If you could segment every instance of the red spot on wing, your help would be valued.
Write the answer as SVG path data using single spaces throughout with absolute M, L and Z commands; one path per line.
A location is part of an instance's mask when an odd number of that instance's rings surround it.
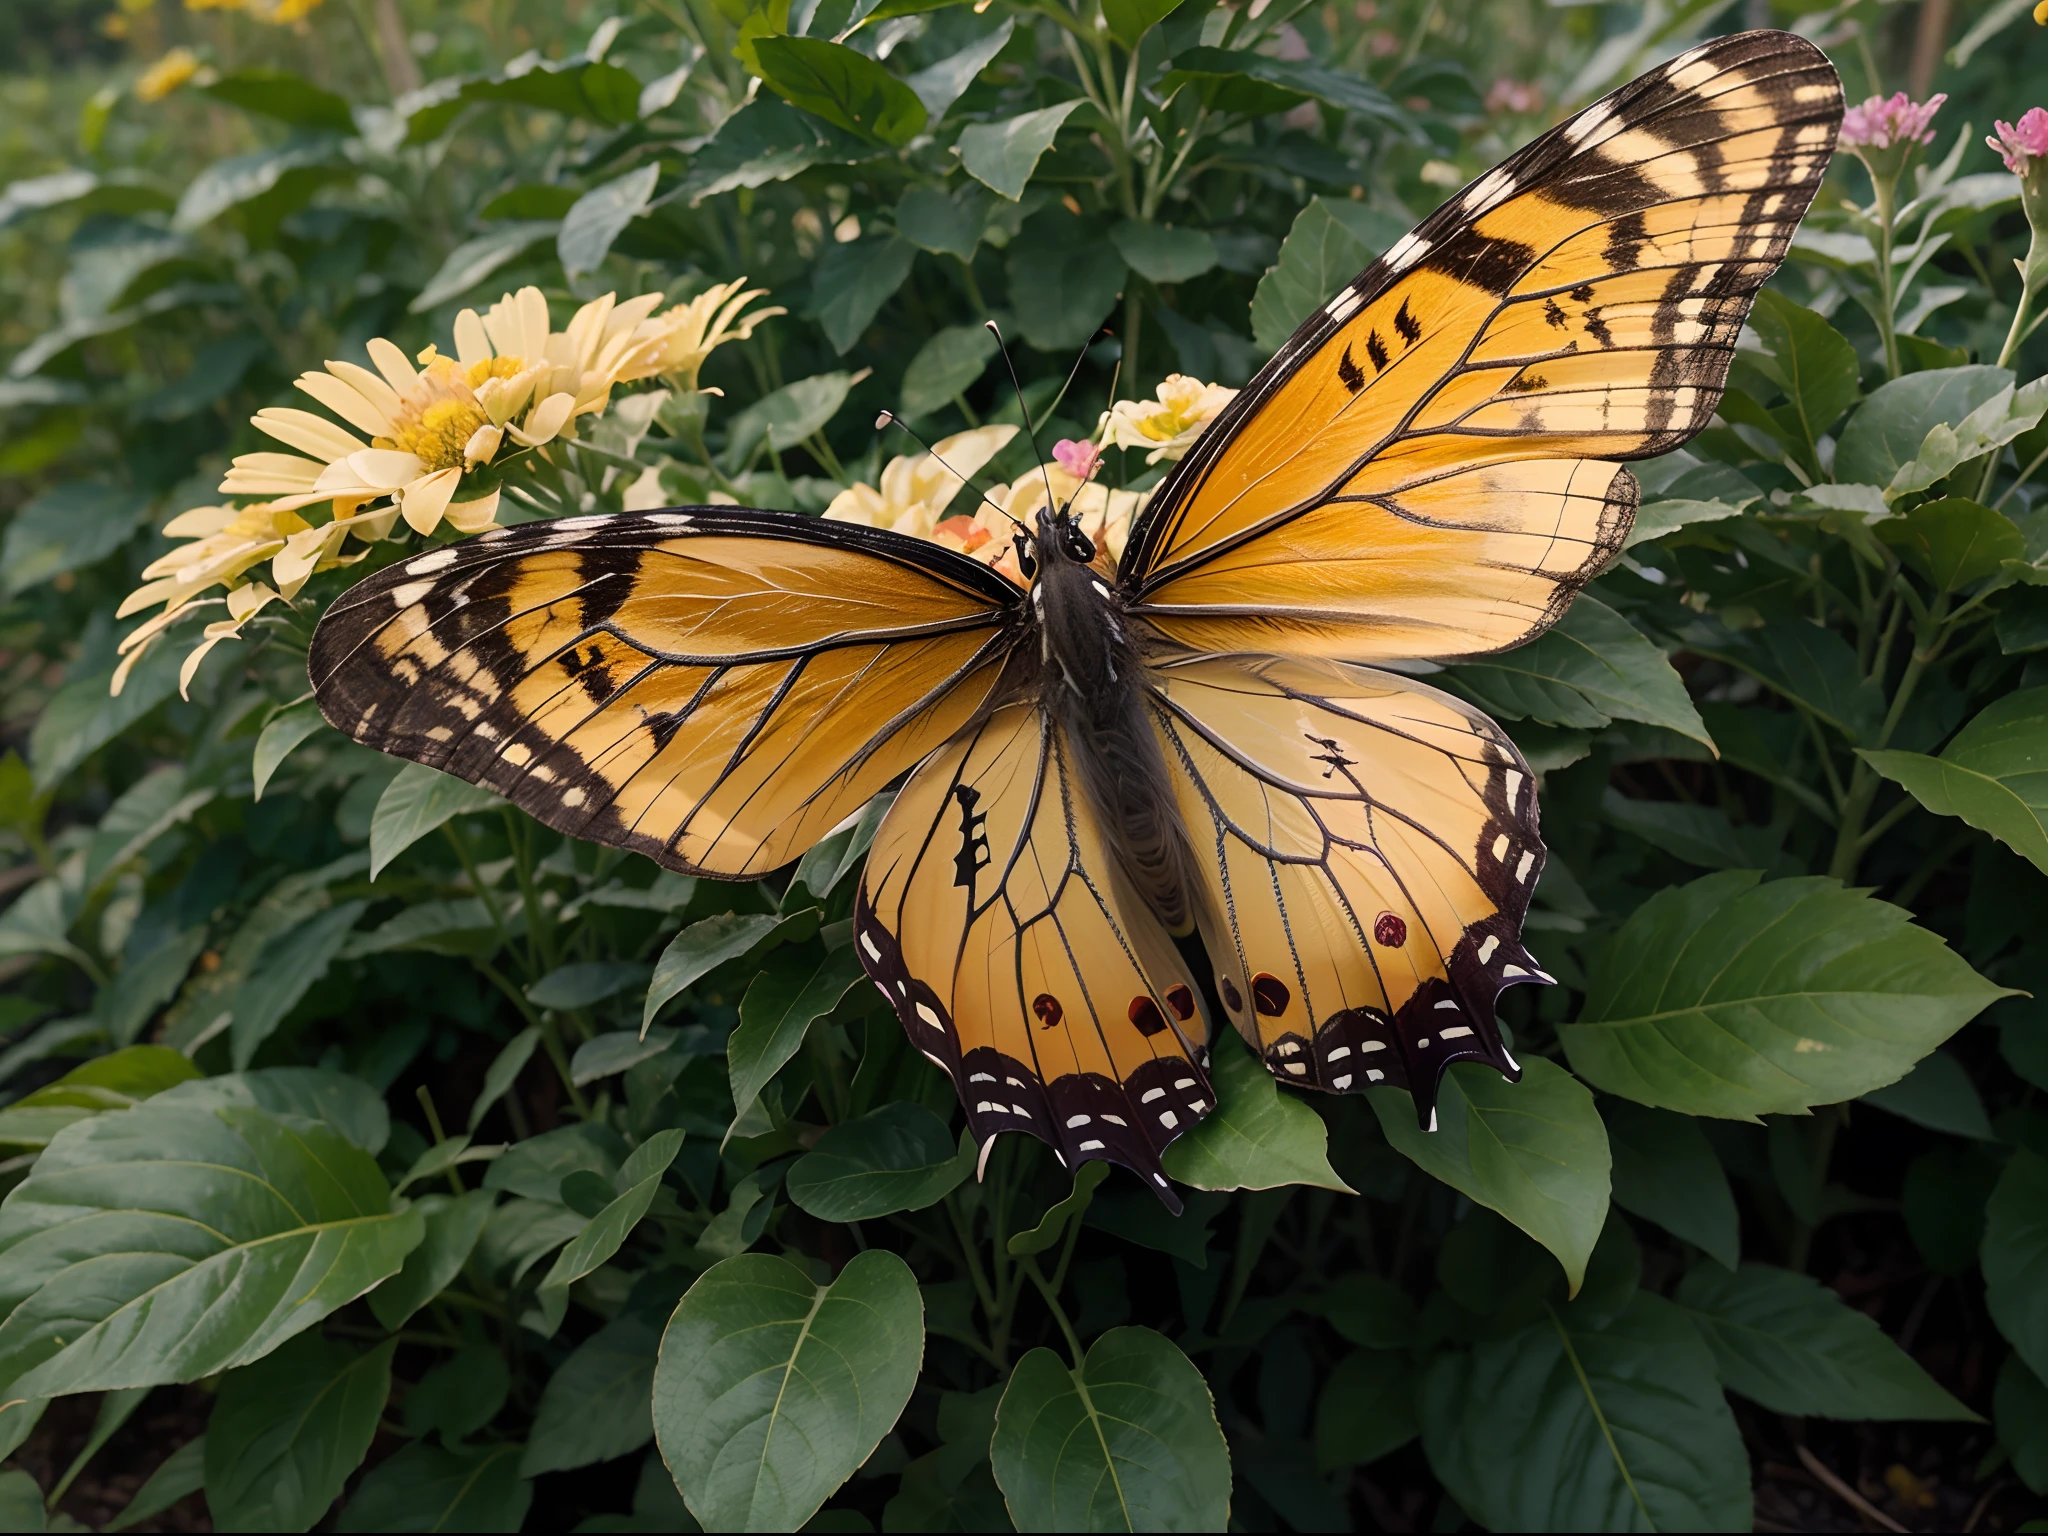
M 1404 944 L 1407 936 L 1406 924 L 1402 918 L 1390 912 L 1383 912 L 1376 919 L 1373 931 L 1374 940 L 1383 947 L 1398 948 Z
M 1286 985 L 1270 973 L 1260 972 L 1253 978 L 1253 992 L 1256 1010 L 1259 1014 L 1270 1017 L 1278 1017 L 1284 1013 L 1292 996 Z
M 1056 998 L 1049 994 L 1041 993 L 1032 1001 L 1032 1011 L 1045 1029 L 1057 1026 L 1063 1017 L 1063 1008 Z

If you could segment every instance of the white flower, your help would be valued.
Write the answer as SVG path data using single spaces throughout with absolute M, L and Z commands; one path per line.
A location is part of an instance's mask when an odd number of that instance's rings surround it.
M 1177 460 L 1184 455 L 1206 425 L 1236 396 L 1236 390 L 1176 373 L 1163 380 L 1153 401 L 1118 401 L 1104 417 L 1097 434 L 1119 448 L 1148 448 L 1147 464 Z
M 1017 426 L 989 424 L 940 440 L 928 454 L 896 457 L 882 471 L 880 488 L 857 484 L 837 494 L 824 515 L 829 519 L 886 528 L 918 537 L 931 537 L 960 488 L 1017 434 Z

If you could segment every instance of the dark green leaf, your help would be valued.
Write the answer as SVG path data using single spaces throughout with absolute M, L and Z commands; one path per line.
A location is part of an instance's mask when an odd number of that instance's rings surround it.
M 579 1467 L 627 1455 L 652 1439 L 654 1433 L 650 1405 L 660 1333 L 638 1314 L 625 1313 L 586 1340 L 547 1378 L 519 1471 L 527 1476 Z
M 1126 49 L 1136 49 L 1143 35 L 1179 7 L 1183 0 L 1103 0 L 1103 17 L 1112 36 Z
M 1179 228 L 1127 219 L 1110 229 L 1110 238 L 1127 265 L 1155 283 L 1175 283 L 1185 281 L 1212 269 L 1218 264 L 1218 248 L 1208 232 L 1197 228 Z
M 935 124 L 1002 50 L 1012 35 L 1015 21 L 1006 17 L 998 27 L 947 57 L 909 77 L 906 83 L 926 108 L 930 123 Z
M 942 1198 L 972 1173 L 974 1153 L 971 1143 L 959 1151 L 944 1122 L 919 1104 L 893 1103 L 831 1129 L 791 1167 L 786 1181 L 791 1201 L 820 1220 L 850 1222 L 925 1208 Z
M 1579 1022 L 1558 1028 L 1572 1067 L 1603 1091 L 1681 1113 L 1747 1118 L 1766 1113 L 1795 1113 L 1867 1092 L 1904 1075 L 1915 1061 L 2002 994 L 1902 909 L 1818 877 L 1759 883 L 1756 873 L 1732 870 L 1660 892 L 1629 917 L 1592 973 Z
M 403 1448 L 372 1470 L 354 1491 L 336 1526 L 337 1531 L 356 1533 L 411 1532 L 515 1532 L 521 1527 L 532 1499 L 532 1482 L 516 1473 L 521 1445 L 499 1444 L 457 1451 L 420 1441 Z
M 1936 1051 L 1921 1060 L 1915 1068 L 1899 1081 L 1864 1094 L 1863 1101 L 1931 1129 L 1985 1141 L 1992 1138 L 1992 1129 L 1980 1095 L 1962 1064 L 1946 1052 Z
M 1032 218 L 1008 249 L 1006 267 L 1012 301 L 1018 312 L 1018 326 L 1025 339 L 1041 350 L 1067 352 L 1089 342 L 1123 290 L 1127 273 L 1124 260 L 1097 225 L 1054 207 Z
M 1316 197 L 1296 215 L 1275 264 L 1261 277 L 1250 309 L 1254 343 L 1263 352 L 1275 352 L 1304 321 L 1408 231 L 1400 219 L 1350 200 Z
M 1206 1269 L 1213 1221 L 1231 1204 L 1226 1194 L 1195 1191 L 1183 1197 L 1183 1212 L 1177 1216 L 1171 1214 L 1149 1190 L 1113 1187 L 1098 1192 L 1084 1216 L 1084 1226 L 1112 1234 L 1121 1240 L 1172 1255 L 1198 1270 Z
M 760 75 L 779 94 L 794 105 L 860 137 L 898 148 L 924 130 L 930 116 L 917 94 L 878 61 L 841 44 L 819 38 L 767 36 L 754 43 Z
M 922 1363 L 924 1333 L 921 1298 L 909 1268 L 891 1252 L 872 1249 L 853 1258 L 829 1286 L 819 1286 L 787 1259 L 747 1253 L 718 1263 L 697 1280 L 678 1306 L 664 1333 L 654 1382 L 653 1416 L 660 1449 L 694 1516 L 711 1530 L 796 1530 L 870 1455 L 904 1410 Z
M 963 130 L 955 147 L 964 169 L 974 178 L 1009 200 L 1018 201 L 1044 153 L 1051 147 L 1064 120 L 1084 102 L 1076 99 L 996 122 L 974 124 Z
M 120 1531 L 160 1513 L 203 1487 L 206 1435 L 202 1434 L 177 1449 L 164 1459 L 118 1515 L 103 1528 L 108 1532 Z
M 562 1178 L 575 1171 L 591 1171 L 610 1181 L 631 1153 L 618 1134 L 603 1124 L 586 1122 L 563 1126 L 516 1143 L 489 1167 L 483 1180 L 485 1189 L 502 1190 L 539 1200 L 558 1201 Z
M 1779 618 L 1758 629 L 1724 637 L 1701 637 L 1691 648 L 1720 658 L 1751 673 L 1772 689 L 1836 726 L 1853 741 L 1874 735 L 1886 710 L 1882 689 L 1864 677 L 1853 650 L 1838 634 L 1801 619 Z
M 315 700 L 308 698 L 273 712 L 256 741 L 252 756 L 253 798 L 259 802 L 271 778 L 287 756 L 307 739 L 328 727 Z
M 108 742 L 132 726 L 176 691 L 185 647 L 159 641 L 139 662 L 117 696 L 109 693 L 113 668 L 66 681 L 47 701 L 30 734 L 28 753 L 37 792 L 49 791 Z
M 566 1308 L 568 1287 L 593 1272 L 616 1254 L 651 1206 L 664 1174 L 679 1152 L 685 1133 L 672 1129 L 655 1133 L 626 1159 L 611 1183 L 618 1192 L 562 1250 L 538 1289 L 537 1298 L 546 1333 L 552 1334 Z
M 2000 1442 L 2011 1458 L 2013 1469 L 2031 1491 L 2048 1494 L 2048 1389 L 2018 1355 L 2009 1355 L 2000 1371 L 1994 1393 L 1994 1415 Z
M 408 1432 L 418 1436 L 437 1434 L 450 1449 L 489 1424 L 501 1410 L 509 1393 L 511 1376 L 501 1351 L 493 1345 L 472 1344 L 439 1361 L 405 1396 L 403 1421 Z
M 1291 96 L 1295 100 L 1309 98 L 1383 122 L 1407 126 L 1404 110 L 1374 84 L 1358 75 L 1325 68 L 1311 62 L 1286 60 L 1254 51 L 1200 46 L 1175 55 L 1169 85 L 1178 78 L 1216 78 L 1248 81 Z M 1269 111 L 1290 103 L 1269 96 L 1237 97 L 1226 95 L 1215 98 L 1215 104 L 1223 110 Z
M 372 881 L 403 851 L 456 816 L 500 807 L 505 803 L 491 791 L 417 763 L 408 763 L 398 772 L 379 797 L 372 819 L 369 839 L 371 859 L 369 877 Z
M 453 248 L 407 309 L 412 313 L 422 313 L 466 295 L 494 273 L 539 243 L 557 238 L 561 227 L 559 219 L 507 222 Z
M 61 573 L 87 568 L 123 546 L 133 535 L 149 506 L 147 498 L 127 489 L 96 480 L 79 480 L 60 485 L 34 498 L 13 515 L 0 548 L 0 570 L 4 570 L 4 592 L 11 597 Z
M 306 1531 L 322 1519 L 369 1449 L 390 1390 L 394 1339 L 364 1353 L 314 1334 L 302 1334 L 258 1362 L 224 1376 L 206 1434 L 205 1481 L 208 1508 L 216 1531 Z
M 258 967 L 233 996 L 229 1038 L 233 1062 L 238 1071 L 246 1069 L 261 1046 L 327 970 L 342 949 L 355 923 L 370 903 L 361 899 L 329 908 L 266 946 Z
M 798 380 L 771 393 L 735 415 L 728 428 L 727 457 L 737 466 L 743 463 L 763 440 L 775 452 L 787 451 L 823 429 L 842 406 L 854 382 L 852 374 L 835 372 Z
M 1722 1384 L 1777 1413 L 1841 1419 L 1977 1419 L 1975 1415 L 1941 1388 L 1867 1316 L 1806 1275 L 1748 1262 L 1734 1272 L 1713 1264 L 1696 1266 L 1680 1283 L 1674 1299 L 1691 1314 L 1714 1354 Z
M 597 270 L 628 225 L 648 210 L 661 173 L 659 163 L 650 163 L 585 192 L 563 217 L 555 247 L 565 272 L 572 278 Z
M 1464 1511 L 1488 1529 L 1500 1531 L 1749 1531 L 1752 1521 L 1748 1455 L 1716 1376 L 1713 1358 L 1684 1312 L 1649 1292 L 1639 1290 L 1621 1314 L 1601 1329 L 1578 1328 L 1553 1315 L 1505 1338 L 1483 1340 L 1470 1351 L 1441 1354 L 1427 1370 L 1418 1399 L 1424 1444 L 1432 1468 Z
M 1937 757 L 1902 751 L 1867 751 L 1862 754 L 1879 772 L 1905 787 L 1923 806 L 1937 814 L 1953 816 L 1991 835 L 2048 873 L 2048 687 L 2013 692 L 1993 702 L 1963 728 Z
M 388 1186 L 371 1157 L 323 1124 L 236 1107 L 199 1108 L 155 1101 L 76 1125 L 58 1136 L 7 1202 L 0 1261 L 0 1377 L 19 1395 L 34 1396 L 191 1380 L 254 1361 L 394 1272 L 425 1232 L 418 1212 L 392 1213 Z
M 1204 1377 L 1177 1347 L 1150 1329 L 1123 1326 L 1103 1333 L 1074 1372 L 1051 1349 L 1033 1349 L 1016 1364 L 999 1406 L 991 1452 L 994 1474 L 1020 1531 L 1211 1531 L 1225 1529 L 1229 1510 L 1230 1458 Z
M 1932 1270 L 1957 1277 L 1976 1265 L 1985 1227 L 1987 1202 L 2003 1168 L 1997 1157 L 1982 1147 L 1943 1142 L 1921 1154 L 1908 1166 L 1900 1192 L 1901 1210 L 1915 1245 Z
M 123 1110 L 201 1075 L 196 1067 L 181 1053 L 160 1045 L 131 1046 L 86 1062 L 0 1110 L 0 1143 L 43 1146 L 65 1128 L 109 1110 Z
M 764 1087 L 799 1050 L 812 1023 L 831 1013 L 846 993 L 865 979 L 858 959 L 851 947 L 830 952 L 815 972 L 805 975 L 801 969 L 784 965 L 764 970 L 749 988 L 741 1004 L 738 1024 L 727 1043 L 728 1067 L 735 1111 L 734 1126 L 747 1115 Z
M 996 339 L 981 325 L 948 327 L 934 334 L 919 350 L 906 371 L 900 394 L 903 414 L 912 419 L 935 412 L 978 381 L 997 351 Z
M 1008 1252 L 1015 1256 L 1032 1255 L 1042 1252 L 1060 1242 L 1070 1222 L 1079 1222 L 1091 1204 L 1096 1188 L 1109 1176 L 1110 1164 L 1099 1160 L 1084 1163 L 1076 1170 L 1070 1194 L 1050 1208 L 1034 1228 L 1012 1235 L 1008 1240 Z
M 403 1267 L 369 1294 L 370 1309 L 384 1327 L 396 1332 L 423 1306 L 454 1280 L 474 1249 L 495 1204 L 495 1194 L 487 1189 L 469 1191 L 460 1196 L 434 1192 L 417 1198 L 411 1204 L 426 1224 L 424 1240 L 406 1256 Z
M 843 355 L 857 343 L 888 299 L 895 294 L 908 276 L 916 256 L 916 247 L 890 234 L 830 246 L 821 258 L 813 280 L 813 313 L 837 353 Z
M 161 1102 L 189 1107 L 252 1106 L 278 1115 L 295 1115 L 321 1121 L 373 1156 L 382 1151 L 390 1133 L 389 1113 L 377 1090 L 359 1078 L 322 1068 L 276 1067 L 183 1082 L 166 1091 Z
M 1764 358 L 1759 364 L 1784 390 L 1787 400 L 1785 410 L 1809 464 L 1816 463 L 1817 444 L 1860 393 L 1860 367 L 1855 348 L 1820 315 L 1793 302 L 1772 288 L 1759 292 L 1750 316 L 1750 325 L 1764 345 Z
M 1618 613 L 1592 597 L 1581 595 L 1553 627 L 1532 643 L 1496 657 L 1461 664 L 1447 673 L 1457 686 L 1492 713 L 1510 718 L 1532 718 L 1547 724 L 1585 728 L 1603 726 L 1616 719 L 1635 720 L 1663 727 L 1708 745 L 1712 742 L 1681 680 L 1662 651 Z
M 1605 1129 L 1588 1090 L 1561 1067 L 1538 1056 L 1524 1063 L 1521 1082 L 1509 1083 L 1491 1068 L 1472 1063 L 1456 1063 L 1440 1081 L 1434 1132 L 1418 1130 L 1413 1100 L 1405 1090 L 1385 1086 L 1367 1094 L 1389 1142 L 1425 1171 L 1511 1221 L 1556 1256 L 1576 1293 L 1608 1213 L 1611 1160 Z
M 658 959 L 643 1011 L 643 1037 L 662 1006 L 723 963 L 747 953 L 773 933 L 782 920 L 765 914 L 724 915 L 703 919 L 685 928 L 670 942 Z
M 1881 541 L 1898 550 L 1904 561 L 1944 591 L 1955 591 L 1997 573 L 2006 561 L 2023 559 L 2026 552 L 2025 538 L 2010 518 L 1974 501 L 1957 496 L 1923 504 L 1906 514 L 1877 522 L 1873 530 Z
M 1325 1382 L 1317 1404 L 1315 1426 L 1316 1462 L 1323 1471 L 1368 1464 L 1402 1447 L 1420 1432 L 1413 1398 L 1419 1372 L 1407 1353 L 1395 1350 L 1359 1349 L 1341 1360 Z
M 1728 1177 L 1695 1119 L 1617 1099 L 1598 1101 L 1613 1155 L 1613 1203 L 1699 1247 L 1731 1271 L 1739 1261 L 1739 1217 Z
M 933 253 L 971 259 L 980 240 L 986 211 L 986 193 L 972 187 L 956 198 L 933 188 L 913 188 L 905 193 L 895 209 L 896 228 L 903 237 L 920 248 Z
M 1999 1329 L 2037 1377 L 2048 1377 L 2048 1159 L 2023 1147 L 2014 1152 L 1987 1205 L 1982 1260 L 1987 1305 Z
M 296 127 L 353 134 L 355 127 L 349 101 L 294 72 L 251 66 L 221 76 L 201 87 L 205 94 L 246 111 L 257 113 Z
M 1161 1162 L 1173 1179 L 1201 1190 L 1266 1189 L 1302 1184 L 1353 1193 L 1330 1166 L 1327 1153 L 1327 1130 L 1319 1115 L 1302 1099 L 1282 1092 L 1270 1071 L 1232 1036 L 1218 1039 L 1211 1066 L 1211 1079 L 1218 1101 L 1214 1109 L 1169 1146 Z
M 1867 398 L 1842 431 L 1834 460 L 1834 478 L 1841 482 L 1888 486 L 1900 467 L 1915 458 L 1929 430 L 1938 424 L 1957 422 L 2013 383 L 2013 375 L 2005 369 L 1975 365 L 1915 372 L 1882 385 Z
M 651 968 L 641 963 L 626 961 L 583 961 L 556 968 L 527 989 L 527 998 L 538 1007 L 561 1011 L 587 1008 L 633 986 L 649 981 Z

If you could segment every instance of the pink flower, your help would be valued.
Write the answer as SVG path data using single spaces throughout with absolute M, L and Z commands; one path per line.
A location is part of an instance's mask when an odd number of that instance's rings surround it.
M 1091 478 L 1101 458 L 1101 451 L 1092 441 L 1058 440 L 1053 449 L 1053 456 L 1058 465 L 1079 480 L 1085 482 Z
M 2016 175 L 2027 175 L 2030 159 L 2048 158 L 2048 111 L 2037 107 L 2027 110 L 2016 125 L 2001 121 L 1995 122 L 1997 137 L 1987 137 L 1986 143 L 2000 154 L 2007 168 Z
M 1932 119 L 1947 99 L 1946 93 L 1937 94 L 1924 104 L 1914 104 L 1903 91 L 1887 99 L 1875 95 L 1845 113 L 1840 139 L 1842 147 L 1887 149 L 1896 146 L 1930 143 L 1933 139 Z

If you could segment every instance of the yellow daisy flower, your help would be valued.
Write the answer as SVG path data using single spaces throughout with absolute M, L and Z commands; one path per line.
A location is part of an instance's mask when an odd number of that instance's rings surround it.
M 880 488 L 860 483 L 840 492 L 826 509 L 825 518 L 890 529 L 917 537 L 932 538 L 947 508 L 966 482 L 1016 435 L 1018 427 L 993 424 L 957 434 L 940 441 L 929 454 L 894 457 L 882 472 Z
M 200 73 L 202 66 L 200 60 L 190 49 L 181 46 L 170 49 L 137 79 L 133 88 L 137 99 L 146 103 L 154 103 L 167 97 Z
M 753 300 L 765 296 L 767 289 L 744 290 L 745 277 L 709 289 L 693 299 L 643 321 L 638 333 L 646 348 L 626 378 L 635 379 L 659 375 L 668 378 L 679 388 L 696 391 L 700 369 L 712 351 L 727 341 L 747 339 L 761 322 L 788 312 L 780 305 L 742 314 Z M 706 393 L 723 394 L 715 389 Z
M 1236 389 L 1205 383 L 1189 376 L 1174 373 L 1161 382 L 1155 399 L 1144 401 L 1118 401 L 1104 417 L 1097 434 L 1119 448 L 1148 448 L 1148 465 L 1181 458 L 1207 424 L 1235 397 Z

